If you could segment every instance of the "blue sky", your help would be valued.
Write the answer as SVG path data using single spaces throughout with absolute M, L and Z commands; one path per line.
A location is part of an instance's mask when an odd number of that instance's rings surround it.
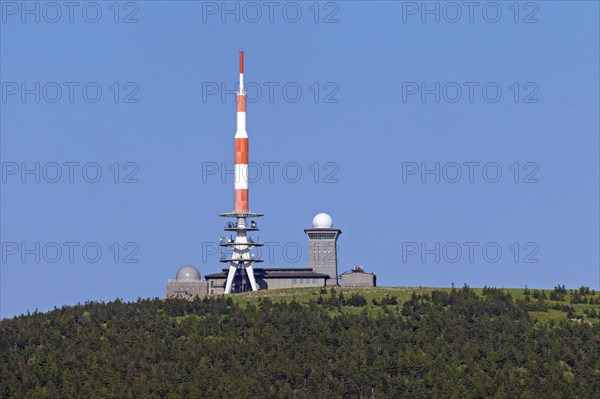
M 159 1 L 111 2 L 79 3 L 72 10 L 43 2 L 1 2 L 0 44 L 2 193 L 1 214 L 0 317 L 90 300 L 165 296 L 165 281 L 182 265 L 193 264 L 205 275 L 222 268 L 213 249 L 225 221 L 216 215 L 233 209 L 232 169 L 235 104 L 231 93 L 237 80 L 237 51 L 245 49 L 251 163 L 255 162 L 249 207 L 266 215 L 260 219 L 260 241 L 272 243 L 262 254 L 268 266 L 306 266 L 307 240 L 303 231 L 317 212 L 329 212 L 343 233 L 339 240 L 339 272 L 358 264 L 377 274 L 379 285 L 426 286 L 455 285 L 550 288 L 557 284 L 600 288 L 599 230 L 599 5 L 592 1 L 476 2 L 471 10 L 461 2 L 289 2 L 227 2 Z

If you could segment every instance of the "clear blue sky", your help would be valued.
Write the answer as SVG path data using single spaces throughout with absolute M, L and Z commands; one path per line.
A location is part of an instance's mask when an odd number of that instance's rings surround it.
M 477 3 L 472 10 L 429 1 L 430 15 L 419 2 L 276 3 L 270 11 L 266 3 L 227 3 L 233 14 L 222 14 L 222 2 L 164 1 L 121 2 L 118 16 L 111 0 L 59 10 L 29 1 L 30 15 L 20 2 L 1 2 L 1 149 L 2 165 L 0 317 L 90 300 L 165 296 L 165 283 L 184 264 L 196 265 L 202 274 L 219 271 L 218 255 L 208 254 L 226 222 L 216 214 L 233 209 L 233 180 L 208 173 L 214 166 L 232 169 L 235 104 L 231 94 L 221 100 L 222 89 L 232 90 L 237 80 L 237 51 L 246 50 L 246 79 L 249 83 L 248 127 L 251 161 L 259 163 L 263 175 L 250 188 L 250 208 L 267 216 L 259 220 L 261 241 L 278 242 L 269 266 L 307 265 L 305 229 L 316 212 L 329 212 L 343 232 L 338 243 L 340 272 L 359 264 L 377 274 L 379 285 L 444 286 L 455 285 L 552 288 L 557 283 L 599 289 L 599 5 L 592 1 L 524 2 Z M 294 251 L 299 246 L 303 252 L 297 261 Z M 268 165 L 275 165 L 271 181 Z M 303 175 L 294 183 L 298 167 Z M 103 255 L 94 262 L 99 247 Z

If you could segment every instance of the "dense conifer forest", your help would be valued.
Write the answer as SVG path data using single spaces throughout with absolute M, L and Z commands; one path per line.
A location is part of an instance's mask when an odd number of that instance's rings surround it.
M 557 302 L 567 293 L 559 286 L 549 294 L 530 291 L 520 298 L 514 298 L 506 291 L 488 288 L 479 294 L 466 286 L 460 289 L 440 290 L 409 294 L 403 299 L 389 293 L 375 300 L 358 292 L 351 293 L 323 290 L 305 301 L 259 298 L 245 302 L 226 296 L 192 301 L 151 299 L 128 303 L 118 301 L 68 306 L 46 313 L 35 313 L 0 321 L 0 398 L 412 398 L 594 398 L 600 391 L 600 320 L 595 309 L 587 310 L 585 316 L 576 316 L 572 300 L 594 303 L 600 296 L 585 290 L 569 295 L 571 303 Z M 533 312 L 548 312 L 550 308 L 570 315 L 560 320 L 545 320 L 531 316 Z

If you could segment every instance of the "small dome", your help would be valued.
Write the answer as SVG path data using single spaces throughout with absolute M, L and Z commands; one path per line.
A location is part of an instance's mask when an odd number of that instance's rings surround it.
M 329 214 L 325 213 L 320 213 L 313 217 L 312 224 L 313 228 L 332 228 L 333 224 L 333 220 L 331 216 Z
M 177 272 L 176 276 L 176 280 L 200 280 L 201 276 L 199 272 L 195 267 L 188 265 L 181 267 Z

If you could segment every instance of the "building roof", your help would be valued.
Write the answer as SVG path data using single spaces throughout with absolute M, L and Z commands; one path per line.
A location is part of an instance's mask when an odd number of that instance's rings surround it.
M 303 268 L 283 267 L 263 267 L 259 268 L 253 268 L 256 274 L 257 271 L 271 272 L 275 271 L 276 272 L 299 272 L 303 271 L 307 272 L 311 272 L 314 270 L 311 268 Z M 223 273 L 224 272 L 228 272 L 229 268 L 222 268 Z
M 193 266 L 189 265 L 188 265 L 181 267 L 177 272 L 176 276 L 176 280 L 200 280 L 201 278 L 199 271 Z
M 376 274 L 372 272 L 370 273 L 362 271 L 355 271 L 349 270 L 351 271 L 346 271 L 340 274 L 342 275 L 339 276 L 344 275 L 358 274 L 369 275 L 376 275 Z
M 312 226 L 316 229 L 327 228 L 329 229 L 333 227 L 333 220 L 331 216 L 329 214 L 325 213 L 320 213 L 316 215 L 315 215 L 312 221 Z
M 329 278 L 329 275 L 315 272 L 313 272 L 311 268 L 252 268 L 256 277 L 267 278 Z M 221 272 L 212 274 L 205 275 L 205 279 L 227 279 L 228 269 L 224 268 Z

